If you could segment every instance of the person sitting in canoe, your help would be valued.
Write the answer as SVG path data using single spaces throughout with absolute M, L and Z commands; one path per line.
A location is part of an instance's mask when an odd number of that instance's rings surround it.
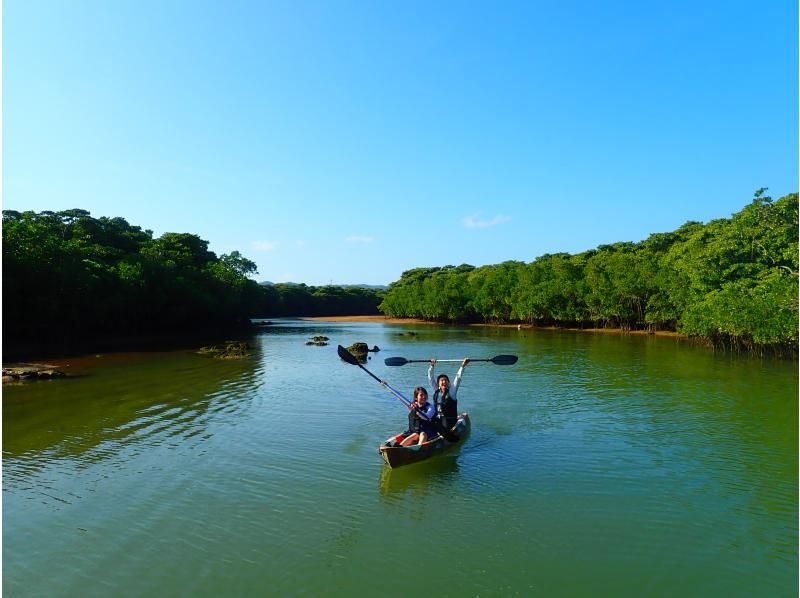
M 409 417 L 408 415 L 409 428 L 400 444 L 402 446 L 409 446 L 413 444 L 422 444 L 438 435 L 435 428 L 434 419 L 436 411 L 433 405 L 428 402 L 428 395 L 427 390 L 423 387 L 417 387 L 414 391 L 414 400 L 409 407 Z
M 438 424 L 446 430 L 450 430 L 456 425 L 458 416 L 457 397 L 457 393 L 465 366 L 469 363 L 470 359 L 464 358 L 451 386 L 449 378 L 446 374 L 441 374 L 434 380 L 434 370 L 437 359 L 431 359 L 428 371 L 428 379 L 430 384 L 434 391 L 433 400 Z

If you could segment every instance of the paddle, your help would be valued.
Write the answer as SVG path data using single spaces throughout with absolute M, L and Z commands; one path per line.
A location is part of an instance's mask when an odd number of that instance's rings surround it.
M 391 387 L 387 383 L 376 376 L 365 367 L 358 362 L 357 358 L 341 345 L 338 345 L 338 354 L 341 359 L 349 364 L 358 366 L 374 379 L 387 388 L 392 395 L 399 400 L 409 409 L 411 405 L 411 402 L 399 392 Z
M 385 382 L 379 378 L 358 362 L 357 358 L 348 351 L 343 346 L 338 345 L 337 351 L 340 358 L 349 364 L 358 366 L 374 379 L 387 388 L 392 393 L 394 397 L 401 401 L 407 408 L 411 407 L 412 402 L 407 399 L 400 393 Z M 440 434 L 452 442 L 457 442 L 459 437 L 445 428 L 440 423 Z
M 489 359 L 470 359 L 469 363 L 480 362 L 491 362 L 497 365 L 512 365 L 516 363 L 519 358 L 515 355 L 498 355 Z M 411 360 L 400 357 L 389 357 L 384 360 L 386 366 L 401 366 L 410 363 L 430 363 L 430 360 Z M 436 359 L 437 363 L 455 362 L 459 363 L 464 360 L 454 359 Z

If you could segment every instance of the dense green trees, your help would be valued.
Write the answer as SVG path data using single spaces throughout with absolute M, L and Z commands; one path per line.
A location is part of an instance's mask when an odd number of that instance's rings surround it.
M 3 337 L 7 352 L 20 342 L 57 341 L 67 345 L 73 340 L 101 336 L 228 327 L 244 323 L 250 317 L 375 314 L 379 310 L 391 317 L 413 317 L 445 322 L 484 322 L 658 330 L 675 330 L 723 345 L 759 350 L 769 347 L 796 350 L 798 331 L 798 194 L 791 194 L 774 202 L 759 189 L 752 203 L 730 218 L 701 223 L 689 222 L 673 232 L 654 234 L 642 242 L 608 244 L 580 254 L 546 254 L 529 263 L 510 261 L 478 268 L 468 265 L 409 269 L 386 290 L 352 287 L 312 287 L 301 284 L 260 285 L 251 280 L 256 265 L 238 252 L 219 256 L 208 250 L 208 242 L 190 233 L 166 233 L 158 238 L 121 218 L 94 218 L 82 209 L 55 212 L 3 212 Z
M 68 345 L 71 340 L 104 335 L 173 331 L 240 324 L 261 307 L 261 288 L 246 276 L 255 270 L 255 265 L 237 252 L 219 257 L 209 250 L 207 242 L 195 235 L 184 233 L 167 233 L 158 238 L 121 218 L 93 218 L 84 209 L 58 212 L 3 212 L 3 335 L 6 346 L 13 348 L 15 342 L 59 339 Z
M 766 347 L 796 349 L 798 328 L 798 194 L 791 194 L 774 202 L 759 189 L 752 203 L 729 219 L 714 220 L 705 225 L 691 221 L 672 233 L 654 234 L 642 242 L 607 245 L 576 255 L 547 253 L 530 263 L 510 262 L 477 268 L 468 265 L 413 269 L 390 286 L 380 307 L 387 316 L 413 317 L 446 322 L 519 322 L 540 325 L 618 327 L 625 329 L 675 330 L 719 344 L 760 350 Z
M 60 212 L 3 212 L 3 337 L 7 354 L 23 343 L 29 347 L 58 345 L 67 348 L 86 339 L 240 326 L 253 316 L 290 316 L 347 314 L 375 314 L 381 298 L 380 290 L 343 287 L 308 287 L 304 285 L 259 285 L 248 277 L 256 272 L 256 265 L 237 251 L 219 256 L 208 250 L 208 242 L 191 233 L 166 233 L 158 238 L 121 218 L 94 218 L 85 210 L 73 209 Z
M 265 299 L 262 303 L 261 314 L 270 317 L 305 316 L 360 315 L 379 315 L 378 306 L 383 296 L 383 290 L 376 288 L 325 286 L 317 287 L 291 283 L 280 283 L 272 285 L 265 285 L 263 291 Z

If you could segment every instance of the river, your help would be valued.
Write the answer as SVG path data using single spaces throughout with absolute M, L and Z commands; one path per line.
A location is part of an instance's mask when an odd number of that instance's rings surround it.
M 254 357 L 244 361 L 219 361 L 187 352 L 102 355 L 63 361 L 72 378 L 3 388 L 3 589 L 9 596 L 208 595 L 281 596 L 434 594 L 444 596 L 709 596 L 795 596 L 798 577 L 798 364 L 715 352 L 678 339 L 556 331 L 280 320 L 253 337 Z M 471 412 L 473 433 L 462 447 L 424 463 L 390 471 L 379 459 L 377 444 L 406 426 L 406 409 L 362 370 L 339 360 L 335 347 L 358 341 L 380 347 L 365 367 L 407 394 L 426 379 L 426 364 L 385 367 L 385 357 L 459 359 L 518 354 L 517 365 L 469 364 L 459 394 L 459 408 Z M 329 336 L 329 346 L 306 346 L 313 335 Z M 437 370 L 454 375 L 457 364 L 440 364 Z

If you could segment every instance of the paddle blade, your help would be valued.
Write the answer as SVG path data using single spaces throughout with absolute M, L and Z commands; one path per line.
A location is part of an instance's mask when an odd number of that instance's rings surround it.
M 384 360 L 386 366 L 401 366 L 410 362 L 408 360 L 402 357 L 391 357 Z
M 518 357 L 515 355 L 498 355 L 488 361 L 490 361 L 497 365 L 513 365 L 518 361 Z
M 344 361 L 352 365 L 359 365 L 357 358 L 341 345 L 338 345 L 337 351 L 340 358 Z

